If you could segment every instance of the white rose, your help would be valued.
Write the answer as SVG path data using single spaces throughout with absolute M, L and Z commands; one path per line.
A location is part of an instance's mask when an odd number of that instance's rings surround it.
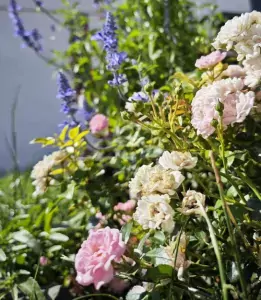
M 195 167 L 197 163 L 197 157 L 192 157 L 191 153 L 187 152 L 182 152 L 174 151 L 172 152 L 164 151 L 162 155 L 159 159 L 159 164 L 165 169 L 171 169 L 177 171 L 181 170 L 182 169 L 191 169 Z
M 141 196 L 153 194 L 163 194 L 174 195 L 176 190 L 184 180 L 186 178 L 178 171 L 174 171 L 166 170 L 158 165 L 154 166 L 150 165 L 145 165 L 140 167 L 135 175 L 135 177 L 131 180 L 129 184 L 130 192 L 130 199 L 137 199 Z
M 34 167 L 31 173 L 31 178 L 35 180 L 31 183 L 35 186 L 35 192 L 32 194 L 35 196 L 42 195 L 46 190 L 49 183 L 51 179 L 49 175 L 53 167 L 61 163 L 67 156 L 66 152 L 64 151 L 56 151 L 51 154 L 52 155 L 45 156 L 44 155 L 43 160 L 38 162 Z
M 173 230 L 175 225 L 173 220 L 174 212 L 172 208 L 169 204 L 170 203 L 170 199 L 169 195 L 150 195 L 148 196 L 143 196 L 138 202 L 137 206 L 136 211 L 133 215 L 134 220 L 135 220 L 145 229 L 162 229 L 167 232 L 171 233 Z

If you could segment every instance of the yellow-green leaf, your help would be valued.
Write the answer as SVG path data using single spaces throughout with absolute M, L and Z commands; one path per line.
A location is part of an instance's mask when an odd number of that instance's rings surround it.
M 63 148 L 65 148 L 73 145 L 73 141 L 72 140 L 68 140 L 62 147 Z
M 71 129 L 70 128 L 69 134 L 68 134 L 70 139 L 73 140 L 78 136 L 80 128 L 78 125 L 77 127 L 75 127 Z
M 55 170 L 54 170 L 49 174 L 54 175 L 59 175 L 64 173 L 64 169 L 60 168 Z
M 50 145 L 55 143 L 55 139 L 51 137 L 46 137 L 48 138 L 36 138 L 31 141 L 30 144 L 33 144 L 38 143 L 44 145 Z
M 75 138 L 75 142 L 79 141 L 89 133 L 89 130 L 85 130 L 87 131 L 84 131 L 78 134 L 79 135 Z
M 66 125 L 62 130 L 59 136 L 59 140 L 63 142 L 64 142 L 66 136 L 69 126 L 70 125 Z

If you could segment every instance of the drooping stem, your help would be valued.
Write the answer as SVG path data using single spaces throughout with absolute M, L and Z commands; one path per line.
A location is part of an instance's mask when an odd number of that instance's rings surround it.
M 223 186 L 219 172 L 217 168 L 214 156 L 213 151 L 210 151 L 210 157 L 211 163 L 215 176 L 221 200 L 224 213 L 230 238 L 231 240 L 233 250 L 237 268 L 239 273 L 240 281 L 241 286 L 244 299 L 247 299 L 247 289 L 245 280 L 243 274 L 240 262 L 240 257 L 239 252 L 238 252 L 235 238 L 230 218 L 229 217 L 226 200 L 225 201 Z
M 203 206 L 199 200 L 197 203 L 201 211 L 202 215 L 205 219 L 207 223 L 210 235 L 211 240 L 214 250 L 215 254 L 217 259 L 220 276 L 221 283 L 222 289 L 223 300 L 228 300 L 227 285 L 226 280 L 224 267 L 222 261 L 222 259 L 218 244 L 213 227 Z

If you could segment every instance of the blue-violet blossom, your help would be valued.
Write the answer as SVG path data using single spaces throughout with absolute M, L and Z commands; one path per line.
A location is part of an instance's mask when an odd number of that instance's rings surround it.
M 15 31 L 15 35 L 21 37 L 24 42 L 23 46 L 27 45 L 30 48 L 34 49 L 36 52 L 40 52 L 42 50 L 42 46 L 40 42 L 42 38 L 42 37 L 38 30 L 36 29 L 31 30 L 33 31 L 27 31 L 24 26 L 22 20 L 19 15 L 19 10 L 20 12 L 21 8 L 17 3 L 15 0 L 10 0 L 8 11 L 9 11 L 9 15 L 13 23 Z
M 147 102 L 149 101 L 149 97 L 148 94 L 144 93 L 146 92 L 140 91 L 142 92 L 134 92 L 134 93 L 131 97 L 130 96 L 128 100 L 131 101 L 140 101 Z
M 103 47 L 106 52 L 107 69 L 113 73 L 114 79 L 107 82 L 112 86 L 118 86 L 122 84 L 128 80 L 124 74 L 118 74 L 118 69 L 119 71 L 120 66 L 125 60 L 127 58 L 127 54 L 124 52 L 118 52 L 118 43 L 116 33 L 116 29 L 117 29 L 113 15 L 109 12 L 107 12 L 106 17 L 106 21 L 104 25 L 102 30 L 93 36 L 93 39 L 103 42 Z
M 83 95 L 80 95 L 78 101 L 78 105 L 76 99 L 76 93 L 71 87 L 68 80 L 65 75 L 61 72 L 59 72 L 57 81 L 58 89 L 57 98 L 62 100 L 61 107 L 61 111 L 66 115 L 71 118 L 71 121 L 66 121 L 59 125 L 59 127 L 63 127 L 67 125 L 73 127 L 79 125 L 83 118 L 83 123 L 90 120 L 95 110 L 90 109 Z M 76 117 L 80 117 L 80 122 L 76 121 Z

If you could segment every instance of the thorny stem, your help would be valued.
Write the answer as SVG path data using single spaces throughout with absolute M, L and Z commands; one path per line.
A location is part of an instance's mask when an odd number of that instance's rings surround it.
M 219 172 L 217 168 L 214 156 L 213 151 L 210 151 L 210 158 L 212 167 L 215 175 L 216 181 L 221 199 L 225 217 L 232 245 L 234 251 L 234 255 L 236 263 L 237 268 L 239 273 L 240 281 L 241 286 L 244 299 L 247 299 L 247 289 L 242 270 L 240 262 L 240 257 L 237 248 L 236 242 L 228 212 L 228 208 L 224 195 L 223 185 L 221 179 Z
M 217 259 L 220 276 L 221 283 L 222 289 L 223 300 L 228 300 L 227 287 L 226 279 L 225 274 L 224 266 L 223 266 L 221 254 L 219 249 L 218 244 L 213 227 L 203 206 L 200 201 L 197 201 L 197 203 L 200 208 L 202 215 L 205 219 L 207 223 L 211 239 L 215 254 Z

